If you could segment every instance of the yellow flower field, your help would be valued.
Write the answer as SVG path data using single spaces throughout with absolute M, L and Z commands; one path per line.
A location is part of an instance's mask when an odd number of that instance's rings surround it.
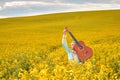
M 120 80 L 120 27 L 120 22 L 119 24 L 120 18 L 120 10 L 115 10 L 113 11 L 104 11 L 82 12 L 54 14 L 37 16 L 30 17 L 12 18 L 4 19 L 0 19 L 0 80 Z M 62 34 L 63 36 L 63 30 L 65 26 L 69 26 L 70 30 L 71 30 L 78 40 L 81 40 L 85 42 L 85 44 L 93 49 L 93 56 L 89 59 L 83 64 L 79 64 L 73 61 L 69 62 L 68 61 L 67 53 L 65 51 L 61 44 Z M 72 39 L 69 35 L 67 35 L 68 43 L 69 47 L 72 40 Z

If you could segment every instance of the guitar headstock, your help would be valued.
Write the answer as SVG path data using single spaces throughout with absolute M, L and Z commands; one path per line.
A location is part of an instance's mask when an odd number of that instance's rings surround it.
M 68 32 L 70 31 L 68 27 L 64 27 L 66 28 L 64 29 L 67 33 Z

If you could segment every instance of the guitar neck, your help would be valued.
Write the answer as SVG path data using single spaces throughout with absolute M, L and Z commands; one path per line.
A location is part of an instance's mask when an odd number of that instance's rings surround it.
M 79 47 L 79 48 L 83 48 L 82 47 L 80 44 L 71 32 L 70 31 L 68 32 L 72 38 L 76 43 Z

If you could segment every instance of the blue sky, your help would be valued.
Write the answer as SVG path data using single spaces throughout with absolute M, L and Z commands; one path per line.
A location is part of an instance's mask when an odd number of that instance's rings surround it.
M 79 11 L 97 10 L 118 9 L 120 9 L 120 0 L 0 0 L 0 18 L 12 17 L 21 16 L 28 16 L 35 15 L 44 14 L 55 13 L 64 12 Z

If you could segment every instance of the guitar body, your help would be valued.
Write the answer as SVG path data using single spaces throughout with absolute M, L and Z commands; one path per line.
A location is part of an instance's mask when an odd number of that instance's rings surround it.
M 83 62 L 90 58 L 93 54 L 93 53 L 92 49 L 85 45 L 83 41 L 79 41 L 79 42 L 82 47 L 82 49 L 79 48 L 77 44 L 76 43 L 73 49 L 77 52 L 77 54 L 79 59 Z

